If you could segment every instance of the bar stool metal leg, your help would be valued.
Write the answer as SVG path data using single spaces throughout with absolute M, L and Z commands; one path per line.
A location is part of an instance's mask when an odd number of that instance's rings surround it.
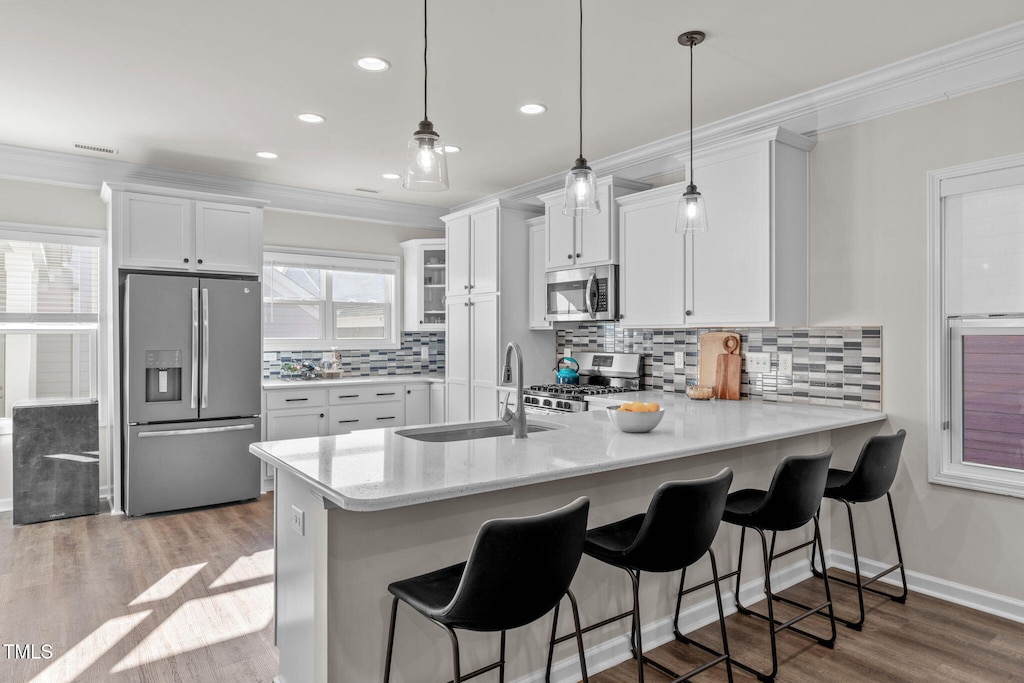
M 713 577 L 711 581 L 684 590 L 686 572 L 685 567 L 681 573 L 680 582 L 673 622 L 673 634 L 677 641 L 682 643 L 696 646 L 711 654 L 716 655 L 716 659 L 710 661 L 701 667 L 690 672 L 686 678 L 702 672 L 720 663 L 726 663 L 728 682 L 733 683 L 732 660 L 730 656 L 723 604 L 721 594 L 720 580 L 715 556 L 713 550 L 709 547 L 708 552 L 711 563 Z M 712 583 L 715 589 L 716 603 L 719 615 L 719 622 L 723 646 L 721 653 L 683 634 L 679 628 L 679 620 L 682 596 L 704 588 Z
M 384 683 L 389 683 L 392 660 L 396 621 L 396 616 L 399 600 L 396 596 L 392 601 L 392 605 L 390 619 L 388 640 L 386 652 L 386 656 L 384 676 Z
M 906 602 L 908 590 L 901 546 L 899 538 L 891 495 L 888 491 L 886 493 L 898 562 L 864 581 L 861 570 L 851 503 L 844 499 L 838 498 L 846 507 L 850 531 L 854 566 L 855 581 L 851 581 L 838 577 L 830 577 L 831 580 L 856 588 L 858 596 L 859 618 L 855 621 L 836 616 L 836 619 L 848 627 L 860 631 L 866 619 L 863 594 L 865 590 L 902 604 Z M 874 588 L 869 585 L 891 573 L 898 569 L 901 573 L 902 593 L 895 594 Z M 822 577 L 822 573 L 816 566 L 812 555 L 812 571 L 816 577 Z

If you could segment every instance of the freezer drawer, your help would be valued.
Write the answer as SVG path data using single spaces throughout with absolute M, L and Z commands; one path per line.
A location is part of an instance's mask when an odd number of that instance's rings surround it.
M 126 510 L 127 515 L 139 515 L 257 498 L 260 488 L 260 461 L 248 451 L 249 444 L 260 439 L 260 418 L 239 419 L 129 426 L 125 458 Z

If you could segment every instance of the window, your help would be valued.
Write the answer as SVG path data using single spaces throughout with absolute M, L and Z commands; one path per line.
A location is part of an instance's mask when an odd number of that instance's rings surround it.
M 393 348 L 399 345 L 399 305 L 397 300 L 398 257 L 336 254 L 328 252 L 298 252 L 278 250 L 265 252 L 263 273 L 264 331 L 265 348 L 269 350 L 308 350 L 339 348 Z
M 1024 260 L 1024 155 L 930 174 L 931 291 L 932 375 L 929 426 L 929 477 L 932 482 L 1024 497 L 1024 269 L 1020 265 Z
M 93 397 L 97 395 L 97 334 L 99 315 L 99 264 L 100 238 L 89 231 L 46 229 L 0 224 L 0 415 L 9 419 L 14 402 L 25 399 Z

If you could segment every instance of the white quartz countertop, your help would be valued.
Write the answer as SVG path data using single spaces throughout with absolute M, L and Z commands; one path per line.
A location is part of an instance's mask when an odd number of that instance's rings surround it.
M 883 412 L 756 401 L 693 401 L 681 394 L 640 393 L 664 404 L 666 411 L 660 425 L 648 434 L 622 433 L 610 423 L 607 411 L 596 406 L 590 411 L 531 417 L 529 421 L 557 427 L 519 440 L 510 436 L 442 443 L 422 442 L 398 434 L 409 427 L 357 431 L 343 435 L 251 444 L 249 452 L 309 484 L 311 488 L 339 507 L 355 511 L 382 510 L 624 468 L 885 420 Z M 610 405 L 626 400 L 620 394 Z
M 262 385 L 265 390 L 322 387 L 345 385 L 407 384 L 428 383 L 441 383 L 445 380 L 442 372 L 437 374 L 397 375 L 362 377 L 344 377 L 336 379 L 323 379 L 307 380 L 295 379 L 291 380 L 273 379 L 264 379 Z

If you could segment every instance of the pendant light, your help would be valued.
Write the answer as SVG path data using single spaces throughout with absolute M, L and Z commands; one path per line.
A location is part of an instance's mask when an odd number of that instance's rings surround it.
M 574 167 L 567 173 L 563 206 L 563 214 L 573 216 L 582 216 L 600 213 L 601 209 L 598 199 L 595 174 L 583 156 L 583 0 L 579 1 L 579 24 L 579 154 Z
M 693 152 L 693 47 L 705 41 L 705 33 L 701 31 L 688 31 L 678 36 L 679 45 L 688 46 L 690 51 L 690 161 L 688 170 L 690 181 L 678 205 L 675 232 L 706 232 L 708 228 L 707 223 L 707 214 L 704 199 L 694 183 Z
M 405 189 L 417 191 L 440 191 L 449 189 L 447 163 L 444 145 L 427 116 L 427 44 L 427 0 L 424 0 L 424 113 L 423 118 L 408 144 L 406 170 L 403 183 Z

